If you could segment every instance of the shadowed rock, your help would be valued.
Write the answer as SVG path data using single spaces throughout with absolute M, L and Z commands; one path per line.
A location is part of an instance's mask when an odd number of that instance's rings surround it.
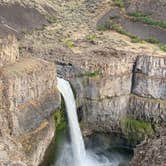
M 9 5 L 0 5 L 0 37 L 5 36 L 9 34 L 14 34 L 18 36 L 29 31 L 31 31 L 36 28 L 42 28 L 44 24 L 45 25 L 48 24 L 48 23 L 45 17 L 40 14 L 36 9 L 28 7 L 22 6 L 16 3 L 17 4 Z

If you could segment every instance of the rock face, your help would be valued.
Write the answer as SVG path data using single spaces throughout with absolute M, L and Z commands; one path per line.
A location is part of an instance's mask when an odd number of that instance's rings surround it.
M 59 68 L 58 72 L 63 74 L 71 83 L 76 94 L 76 100 L 78 107 L 78 109 L 82 109 L 84 113 L 83 123 L 84 123 L 87 129 L 102 131 L 107 131 L 120 130 L 120 126 L 121 120 L 126 116 L 128 105 L 129 95 L 131 91 L 132 79 L 132 74 L 134 59 L 135 59 L 129 51 L 128 56 L 125 55 L 125 52 L 116 52 L 116 50 L 109 49 L 109 50 L 101 52 L 102 51 L 97 50 L 93 52 L 89 52 L 83 56 L 88 58 L 77 62 L 76 66 L 72 68 L 72 66 L 68 66 L 61 68 Z M 100 61 L 98 60 L 100 57 Z
M 149 122 L 153 124 L 165 124 L 166 120 L 166 100 L 165 96 L 166 92 L 166 57 L 155 57 L 141 56 L 137 58 L 134 74 L 134 79 L 133 83 L 132 94 L 129 101 L 129 111 L 128 113 L 137 119 L 141 119 Z M 157 166 L 164 166 L 166 161 L 166 155 L 165 151 L 166 143 L 165 136 L 166 130 L 163 126 L 159 131 L 154 138 L 144 142 L 136 148 L 131 164 L 133 166 L 150 166 L 148 165 Z
M 12 134 L 18 135 L 36 128 L 39 124 L 44 119 L 52 114 L 57 105 L 57 94 L 55 84 L 56 86 L 56 79 L 55 74 L 56 76 L 55 68 L 54 64 L 51 64 L 40 59 L 31 58 L 27 58 L 21 59 L 17 63 L 2 68 L 1 72 L 2 78 L 1 77 L 3 91 L 6 95 L 2 102 L 8 101 L 5 107 L 9 109 L 13 115 L 13 129 Z
M 138 57 L 136 64 L 135 73 L 134 78 L 135 76 L 133 88 L 132 93 L 133 91 L 133 93 L 143 97 L 150 98 L 154 98 L 164 100 L 166 100 L 166 68 L 165 70 L 166 63 L 166 59 L 164 58 L 156 57 L 151 57 L 141 56 L 143 57 Z
M 21 5 L 15 1 L 13 1 L 13 4 L 7 4 L 0 2 L 3 4 L 0 4 L 0 37 L 3 37 L 9 34 L 14 34 L 18 36 L 19 37 L 25 33 L 33 30 L 36 28 L 42 28 L 44 24 L 45 25 L 49 23 L 48 22 L 44 16 L 39 13 L 36 9 L 25 5 Z
M 155 166 L 164 166 L 166 162 L 166 130 L 164 125 L 162 128 L 158 129 L 156 136 L 144 142 L 140 145 L 139 145 L 135 151 L 135 155 L 131 162 L 131 165 L 136 166 L 150 166 L 148 165 Z
M 70 81 L 75 92 L 78 109 L 83 111 L 83 119 L 85 130 L 89 129 L 93 130 L 109 132 L 115 131 L 116 132 L 121 132 L 123 120 L 128 117 L 132 117 L 136 119 L 158 124 L 166 121 L 166 107 L 165 94 L 166 86 L 165 79 L 166 57 L 159 57 L 144 55 L 137 55 L 130 52 L 126 56 L 124 52 L 119 52 L 115 50 L 110 50 L 104 51 L 98 51 L 90 52 L 83 56 L 87 58 L 76 63 L 73 59 L 73 65 L 59 66 L 57 72 Z
M 4 46 L 2 43 L 2 50 L 0 53 L 1 66 L 0 71 L 0 157 L 0 161 L 1 165 L 9 165 L 9 166 L 14 164 L 19 165 L 38 165 L 42 160 L 44 153 L 52 139 L 54 135 L 55 130 L 53 118 L 52 116 L 55 110 L 59 107 L 60 99 L 59 94 L 56 89 L 56 72 L 54 63 L 47 62 L 41 59 L 33 58 L 19 58 L 18 49 L 16 40 L 12 37 L 8 43 L 6 40 Z M 8 44 L 11 42 L 13 44 Z
M 127 10 L 129 13 L 136 12 L 141 12 L 145 14 L 152 15 L 153 18 L 163 21 L 166 21 L 166 12 L 165 14 L 166 6 L 166 1 L 164 0 L 140 0 L 142 1 L 136 0 L 126 0 L 128 5 Z
M 166 111 L 165 113 L 166 107 L 166 58 L 164 57 L 155 57 L 141 56 L 137 58 L 134 74 L 133 79 L 134 77 L 132 92 L 133 94 L 135 94 L 130 97 L 130 112 L 134 113 L 137 117 L 141 117 L 152 122 L 165 122 L 166 120 Z
M 165 122 L 166 118 L 166 111 L 165 113 L 166 107 L 166 102 L 161 100 L 153 99 L 149 99 L 141 97 L 135 95 L 131 95 L 130 97 L 129 104 L 128 114 L 131 116 L 136 118 L 137 119 L 148 121 L 151 123 L 155 123 L 159 124 L 163 122 Z
M 0 38 L 0 61 L 1 59 L 0 63 L 0 67 L 2 67 L 4 65 L 15 63 L 19 56 L 18 44 L 16 40 L 13 36 L 8 36 L 6 39 L 2 40 Z

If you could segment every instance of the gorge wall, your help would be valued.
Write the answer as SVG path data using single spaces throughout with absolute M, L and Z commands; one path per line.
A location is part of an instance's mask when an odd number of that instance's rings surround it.
M 109 133 L 114 132 L 123 134 L 126 137 L 140 143 L 140 141 L 144 140 L 136 149 L 134 152 L 134 157 L 131 162 L 131 166 L 138 166 L 142 165 L 147 166 L 151 165 L 158 166 L 165 164 L 166 156 L 165 151 L 166 141 L 164 136 L 165 134 L 165 129 L 163 126 L 166 121 L 166 60 L 165 56 L 159 56 L 144 54 L 136 54 L 132 52 L 118 51 L 111 48 L 107 50 L 103 48 L 103 50 L 97 50 L 89 52 L 83 56 L 87 58 L 80 58 L 79 61 L 72 59 L 72 63 L 63 63 L 58 65 L 57 73 L 71 82 L 77 103 L 78 112 L 82 117 L 81 127 L 85 135 L 95 132 L 104 132 Z M 151 136 L 155 134 L 156 135 L 149 139 L 148 136 Z M 154 156 L 153 160 L 150 156 Z
M 43 158 L 44 154 L 54 135 L 55 129 L 54 125 L 53 114 L 59 106 L 60 102 L 60 97 L 58 92 L 56 88 L 56 70 L 54 64 L 43 60 L 38 58 L 23 58 L 19 57 L 19 51 L 18 44 L 14 36 L 10 36 L 5 39 L 0 41 L 0 110 L 0 165 L 18 165 L 25 165 L 32 166 L 39 165 Z
M 103 57 L 98 57 L 96 51 L 94 57 L 92 52 L 89 53 L 90 58 L 80 62 L 84 65 L 78 64 L 71 66 L 67 65 L 59 68 L 58 72 L 68 79 L 69 79 L 72 85 L 76 95 L 78 110 L 83 110 L 83 122 L 86 127 L 84 128 L 100 131 L 108 132 L 112 131 L 121 132 L 123 124 L 122 123 L 126 118 L 131 117 L 137 120 L 142 120 L 148 122 L 152 124 L 160 124 L 166 122 L 166 82 L 165 78 L 166 68 L 166 58 L 162 57 L 143 55 L 132 54 L 132 52 L 119 51 L 111 50 L 111 48 L 108 52 L 104 52 Z M 105 61 L 107 63 L 102 63 Z

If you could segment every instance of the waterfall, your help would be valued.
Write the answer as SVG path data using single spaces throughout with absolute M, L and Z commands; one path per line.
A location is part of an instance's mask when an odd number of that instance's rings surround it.
M 65 79 L 58 78 L 58 85 L 57 87 L 58 89 L 61 93 L 64 99 L 66 107 L 68 120 L 69 124 L 70 131 L 71 143 L 71 144 L 73 155 L 75 166 L 82 166 L 85 164 L 83 164 L 85 160 L 86 154 L 85 147 L 83 139 L 79 125 L 78 120 L 77 114 L 75 101 L 73 93 L 70 85 L 69 82 L 64 80 Z
M 69 145 L 66 141 L 61 149 L 60 157 L 59 155 L 57 162 L 56 161 L 55 166 L 117 166 L 120 164 L 121 158 L 117 155 L 113 156 L 112 161 L 110 161 L 108 157 L 102 154 L 98 155 L 98 154 L 92 151 L 86 151 L 85 148 L 84 142 L 79 125 L 77 114 L 76 106 L 74 96 L 70 85 L 69 82 L 64 80 L 65 79 L 57 78 L 58 80 L 58 84 L 57 88 L 61 93 L 64 99 L 67 113 L 68 121 L 69 125 L 71 142 Z

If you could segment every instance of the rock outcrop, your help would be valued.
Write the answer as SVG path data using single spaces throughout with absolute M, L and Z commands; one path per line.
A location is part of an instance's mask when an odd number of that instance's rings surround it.
M 166 162 L 166 130 L 165 128 L 166 126 L 161 126 L 163 127 L 159 128 L 154 137 L 143 142 L 139 145 L 135 151 L 135 154 L 131 162 L 131 165 L 134 166 L 164 166 Z
M 33 58 L 23 58 L 19 57 L 17 43 L 15 37 L 10 37 L 9 41 L 5 40 L 0 53 L 0 60 L 1 64 L 0 73 L 0 161 L 1 165 L 20 165 L 37 166 L 42 161 L 45 151 L 50 143 L 53 137 L 55 132 L 54 121 L 52 116 L 55 111 L 59 106 L 60 102 L 60 97 L 58 92 L 56 88 L 56 71 L 54 63 L 47 62 L 41 59 Z

